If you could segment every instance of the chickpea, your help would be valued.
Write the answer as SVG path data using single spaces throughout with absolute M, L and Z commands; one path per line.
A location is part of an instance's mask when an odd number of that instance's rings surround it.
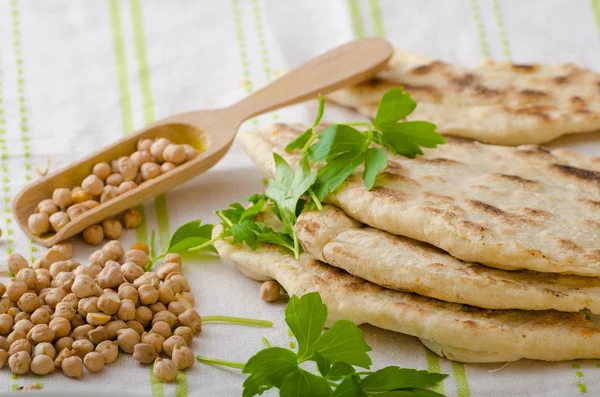
M 20 312 L 22 312 L 22 310 L 17 306 L 13 306 L 8 309 L 7 314 L 11 315 L 14 318 Z M 11 302 L 11 304 L 15 304 L 15 302 Z
M 133 353 L 134 347 L 140 340 L 140 336 L 135 330 L 131 329 L 122 329 L 117 332 L 117 340 L 119 344 L 120 349 L 127 353 Z
M 28 219 L 28 227 L 31 232 L 35 235 L 40 236 L 46 233 L 50 230 L 50 226 L 49 215 L 44 212 L 40 213 L 35 213 L 30 215 Z M 54 211 L 51 215 L 55 213 Z
M 63 289 L 66 293 L 71 293 L 71 289 L 74 282 L 76 276 L 70 271 L 64 271 L 66 272 L 61 272 L 57 274 L 57 276 L 53 279 L 51 283 L 51 287 L 55 288 L 59 288 Z
M 108 163 L 104 162 L 101 162 L 94 165 L 92 173 L 97 177 L 102 180 L 106 179 L 110 174 L 111 172 L 111 167 Z
M 83 181 L 81 187 L 92 196 L 99 196 L 102 192 L 104 185 L 103 181 L 95 175 L 91 174 L 86 177 Z
M 119 286 L 119 290 L 118 294 L 120 299 L 123 300 L 127 299 L 133 302 L 134 306 L 137 305 L 138 301 L 138 293 L 136 288 L 131 285 L 128 285 L 122 284 Z
M 125 260 L 136 264 L 141 267 L 143 267 L 147 265 L 151 260 L 147 254 L 144 251 L 135 249 L 131 249 L 126 252 L 125 253 Z
M 163 346 L 165 339 L 164 337 L 158 334 L 154 333 L 143 332 L 141 339 L 141 342 L 144 343 L 152 345 L 155 351 L 159 354 L 162 352 Z
M 65 290 L 61 288 L 52 288 L 47 293 L 44 298 L 44 300 L 50 307 L 55 308 L 57 304 L 61 302 L 67 294 Z
M 96 283 L 92 277 L 85 275 L 80 275 L 76 277 L 74 282 L 71 288 L 72 292 L 76 294 L 79 298 L 83 298 L 96 295 L 99 292 L 100 288 Z
M 33 360 L 31 361 L 30 368 L 33 373 L 37 375 L 46 375 L 54 371 L 55 369 L 53 358 L 49 356 L 44 354 L 39 354 L 41 355 L 34 356 Z
M 9 271 L 16 275 L 18 274 L 20 270 L 28 268 L 29 264 L 25 258 L 21 255 L 17 253 L 10 253 L 6 258 L 7 265 Z
M 87 324 L 83 324 L 85 325 L 81 325 L 74 328 L 70 335 L 70 337 L 77 341 L 78 340 L 83 339 L 87 339 L 87 335 L 89 331 L 93 330 L 95 328 L 93 325 Z
M 4 349 L 0 350 L 0 368 L 3 368 L 6 363 L 7 363 L 8 359 L 8 353 Z
M 169 288 L 173 291 L 174 294 L 177 294 L 181 292 L 181 285 L 178 283 L 172 280 L 165 280 L 162 285 Z
M 181 145 L 173 144 L 169 144 L 165 149 L 163 153 L 164 160 L 172 163 L 177 165 L 183 163 L 186 158 L 185 148 Z
M 121 271 L 124 277 L 128 282 L 132 282 L 139 277 L 141 277 L 144 273 L 144 269 L 133 262 L 128 261 L 124 263 L 121 267 Z
M 60 303 L 56 305 L 55 313 L 51 316 L 54 318 L 58 318 L 60 317 L 64 318 L 69 321 L 72 320 L 76 313 L 76 311 L 72 306 L 70 303 L 64 302 L 60 302 Z
M 201 332 L 202 327 L 202 323 L 200 315 L 193 308 L 188 309 L 177 317 L 179 321 L 182 325 L 190 327 L 195 334 Z
M 132 208 L 129 209 L 124 212 L 124 224 L 125 228 L 129 229 L 133 229 L 139 227 L 141 224 L 143 220 L 141 215 L 140 212 Z
M 180 264 L 173 262 L 164 262 L 164 264 L 158 269 L 157 274 L 161 280 L 164 280 L 167 275 L 174 272 L 181 272 L 181 264 Z
M 66 318 L 62 317 L 57 317 L 50 320 L 49 327 L 53 330 L 55 334 L 55 338 L 62 338 L 68 336 L 71 331 L 71 323 Z
M 19 330 L 25 332 L 23 333 L 27 333 L 33 328 L 34 324 L 29 320 L 25 319 L 21 319 L 17 321 L 16 321 L 14 325 L 13 326 L 13 330 Z
M 81 358 L 77 356 L 71 356 L 63 359 L 61 365 L 62 371 L 66 376 L 81 379 L 83 372 L 83 362 Z
M 34 269 L 30 268 L 23 268 L 17 273 L 15 278 L 22 281 L 26 284 L 28 289 L 35 289 L 37 286 L 37 274 Z
M 172 334 L 171 330 L 171 326 L 167 323 L 163 321 L 159 321 L 153 324 L 150 332 L 158 334 L 162 336 L 166 339 L 170 337 Z
M 10 346 L 8 352 L 9 356 L 13 355 L 18 352 L 22 351 L 26 352 L 30 354 L 32 350 L 32 348 L 31 343 L 26 339 L 18 339 L 14 341 L 13 341 Z
M 98 345 L 99 343 L 108 339 L 108 332 L 104 326 L 99 326 L 94 329 L 90 331 L 88 331 L 88 338 L 94 345 Z
M 167 173 L 177 167 L 176 165 L 170 162 L 166 162 L 160 165 L 160 170 L 161 174 L 163 174 Z
M 109 364 L 115 361 L 118 356 L 118 342 L 106 340 L 107 341 L 100 342 L 96 347 L 95 351 L 102 354 L 105 364 Z
M 28 340 L 33 341 L 34 343 L 49 342 L 53 342 L 55 335 L 53 329 L 48 326 L 50 325 L 44 324 L 37 324 L 28 332 L 27 336 Z
M 152 311 L 148 308 L 144 306 L 139 306 L 136 310 L 135 320 L 139 322 L 144 326 L 146 326 L 151 322 L 153 315 Z
M 55 232 L 57 232 L 61 229 L 67 224 L 69 223 L 70 219 L 69 215 L 67 213 L 60 211 L 62 212 L 57 212 L 53 214 L 49 217 L 49 220 L 50 224 Z
M 86 321 L 84 317 L 78 314 L 75 314 L 75 315 L 71 321 L 70 322 L 72 328 L 76 328 L 82 325 L 86 325 Z
M 41 302 L 37 294 L 31 292 L 27 292 L 20 297 L 17 303 L 20 309 L 29 313 L 31 313 L 41 306 Z
M 39 275 L 38 269 L 39 270 L 41 269 L 48 270 L 51 264 L 52 263 L 43 258 L 39 258 L 35 260 L 31 266 Z
M 115 339 L 118 331 L 127 327 L 125 322 L 121 320 L 113 320 L 104 325 L 108 333 L 108 339 L 111 340 Z
M 135 319 L 136 313 L 135 303 L 129 299 L 122 299 L 117 314 L 118 318 L 124 321 L 130 321 Z
M 158 356 L 158 355 L 154 348 L 151 344 L 143 343 L 139 343 L 134 346 L 133 354 L 133 358 L 137 361 L 144 364 L 151 364 Z
M 99 325 L 103 325 L 107 323 L 111 320 L 111 316 L 104 313 L 88 313 L 86 317 L 87 322 L 92 325 L 98 326 Z
M 172 272 L 174 273 L 169 273 L 165 278 L 165 280 L 172 280 L 180 284 L 182 293 L 183 292 L 189 292 L 190 290 L 189 283 L 185 277 L 180 273 Z
M 49 288 L 51 284 L 50 278 L 44 274 L 36 274 L 36 280 L 37 286 L 35 290 L 39 293 L 41 290 Z
M 160 280 L 156 274 L 154 273 L 146 273 L 134 280 L 133 285 L 134 287 L 139 289 L 140 286 L 146 284 L 150 285 L 155 288 L 159 288 L 158 287 L 160 283 Z
M 172 360 L 177 366 L 179 370 L 183 370 L 193 366 L 195 360 L 194 357 L 193 352 L 189 347 L 185 346 L 176 345 L 173 349 L 172 356 Z
M 36 325 L 39 324 L 49 324 L 50 320 L 50 313 L 46 310 L 42 308 L 38 308 L 32 313 L 30 317 L 31 323 Z
M 88 206 L 85 204 L 89 201 L 84 202 L 72 205 L 68 208 L 66 212 L 68 216 L 70 219 L 74 219 L 80 216 L 84 213 L 89 210 Z
M 161 162 L 165 161 L 164 160 L 163 154 L 166 148 L 172 142 L 168 139 L 163 137 L 155 140 L 150 147 L 150 152 L 152 156 L 156 158 L 157 161 Z
M 0 335 L 0 349 L 3 350 L 7 351 L 9 349 L 10 345 L 10 344 L 5 337 L 1 337 Z
M 45 253 L 44 258 L 45 259 L 52 263 L 59 261 L 65 261 L 73 257 L 73 251 L 72 244 L 68 243 L 60 243 L 54 245 Z
M 102 271 L 102 267 L 99 262 L 92 262 L 85 266 L 81 266 L 76 269 L 73 273 L 75 277 L 81 274 L 84 274 L 94 278 Z
M 11 304 L 11 302 L 8 296 L 3 296 L 5 297 L 0 298 L 0 314 L 4 314 L 8 312 L 8 310 Z
M 94 351 L 95 347 L 93 343 L 90 340 L 86 339 L 79 339 L 74 342 L 72 346 L 72 350 L 71 352 L 74 356 L 78 356 L 82 358 L 87 354 L 92 351 Z
M 50 357 L 53 361 L 56 355 L 56 351 L 55 348 L 51 343 L 43 342 L 44 343 L 40 343 L 35 346 L 33 355 L 34 357 L 40 355 L 45 355 L 49 357 Z
M 55 360 L 54 361 L 55 368 L 60 368 L 64 359 L 65 359 L 72 356 L 71 349 L 69 348 L 64 348 L 59 351 L 59 352 Z
M 31 358 L 30 353 L 24 351 L 20 351 L 10 356 L 8 360 L 9 366 L 12 372 L 18 375 L 26 374 L 30 370 Z
M 42 213 L 47 215 L 48 217 L 54 213 L 58 211 L 58 208 L 51 199 L 45 199 L 47 200 L 42 200 L 38 205 L 35 212 L 38 213 Z
M 176 364 L 172 361 L 168 359 L 163 359 L 159 357 L 155 360 L 153 368 L 154 375 L 159 381 L 164 382 L 170 382 L 174 380 L 177 376 L 178 372 L 178 368 Z
M 112 240 L 106 243 L 102 249 L 103 253 L 104 253 L 107 260 L 118 260 L 122 258 L 124 254 L 124 250 L 122 244 L 116 240 Z
M 158 312 L 167 310 L 167 308 L 163 303 L 159 302 L 156 302 L 152 304 L 147 307 L 150 308 L 153 313 L 157 313 Z
M 173 335 L 176 335 L 182 337 L 186 342 L 187 346 L 190 346 L 192 342 L 193 338 L 193 333 L 191 329 L 191 328 L 184 326 L 178 326 L 173 333 Z
M 52 198 L 53 201 L 56 206 L 62 209 L 69 207 L 72 203 L 71 192 L 68 188 L 58 188 L 53 191 Z
M 172 313 L 177 316 L 182 313 L 188 309 L 182 303 L 176 300 L 169 303 L 168 310 Z
M 63 260 L 59 261 L 57 261 L 51 264 L 49 269 L 49 273 L 53 279 L 55 277 L 60 273 L 63 272 L 68 272 L 69 270 L 69 266 L 67 262 Z
M 151 146 L 153 142 L 153 140 L 148 138 L 144 138 L 137 141 L 137 150 L 140 151 L 145 150 L 149 151 Z
M 176 316 L 172 313 L 166 310 L 155 313 L 152 319 L 152 324 L 155 324 L 156 322 L 163 321 L 167 323 L 172 328 L 174 327 L 177 322 L 178 317 Z
M 124 181 L 130 181 L 134 180 L 137 175 L 138 168 L 134 162 L 129 158 L 129 157 L 125 156 L 118 159 L 118 165 L 119 171 L 123 177 Z
M 143 180 L 147 181 L 155 178 L 159 176 L 161 172 L 161 169 L 158 163 L 148 162 L 143 164 L 142 165 L 140 169 L 140 170 Z
M 61 302 L 66 303 L 67 303 L 76 310 L 78 308 L 78 304 L 80 299 L 73 293 L 71 292 L 65 296 Z
M 82 203 L 91 199 L 91 195 L 79 187 L 77 187 L 72 190 L 71 195 L 71 199 L 74 204 L 78 204 Z
M 98 300 L 97 305 L 98 305 L 98 309 L 108 315 L 116 314 L 120 306 L 120 299 L 116 293 L 112 292 L 110 293 L 106 293 L 101 296 Z
M 176 294 L 176 298 L 185 305 L 189 308 L 193 307 L 195 304 L 195 299 L 191 292 L 187 291 L 188 292 L 181 292 L 180 294 Z
M 158 289 L 158 294 L 159 294 L 158 298 L 160 302 L 166 305 L 171 303 L 171 302 L 175 300 L 175 295 L 171 289 L 167 286 L 161 285 Z
M 149 151 L 147 150 L 139 150 L 135 152 L 130 156 L 131 163 L 132 162 L 138 169 L 145 163 L 150 162 L 153 160 L 151 155 Z
M 131 329 L 132 329 L 137 332 L 140 336 L 144 333 L 144 327 L 138 322 L 134 320 L 130 320 L 132 321 L 127 321 L 126 325 Z
M 186 340 L 181 337 L 176 335 L 173 335 L 168 338 L 165 341 L 163 345 L 163 350 L 168 356 L 172 356 L 173 350 L 176 345 L 187 346 L 186 342 L 184 341 Z
M 89 372 L 99 372 L 104 368 L 105 362 L 104 356 L 101 353 L 93 351 L 86 354 L 83 360 L 84 365 Z
M 186 156 L 186 160 L 184 161 L 189 161 L 193 159 L 200 154 L 199 153 L 195 148 L 188 144 L 184 144 L 182 145 L 184 148 Z
M 93 297 L 81 298 L 78 304 L 78 313 L 83 316 L 85 317 L 88 313 L 97 312 L 99 311 L 97 304 L 98 304 L 99 298 L 94 296 Z
M 136 182 L 134 181 L 123 181 L 118 187 L 117 193 L 120 195 L 124 194 L 134 189 L 138 186 Z
M 144 305 L 149 305 L 155 303 L 158 299 L 159 295 L 157 289 L 152 286 L 148 284 L 144 284 L 139 287 L 138 291 L 140 302 Z
M 29 313 L 21 311 L 20 312 L 15 314 L 14 319 L 14 321 L 15 323 L 21 320 L 30 320 L 30 313 Z
M 101 243 L 104 239 L 104 235 L 103 228 L 99 225 L 93 225 L 86 228 L 83 232 L 83 240 L 88 244 L 93 245 L 97 245 Z
M 99 273 L 97 278 L 98 280 L 98 285 L 103 288 L 114 288 L 124 282 L 124 278 L 120 268 L 112 267 L 105 265 L 104 269 Z
M 116 239 L 120 238 L 122 232 L 122 228 L 121 223 L 117 220 L 112 219 L 108 219 L 103 221 L 102 224 L 103 231 L 105 236 L 110 239 Z
M 123 177 L 118 173 L 113 173 L 106 178 L 106 183 L 109 185 L 117 187 L 120 186 L 123 181 Z

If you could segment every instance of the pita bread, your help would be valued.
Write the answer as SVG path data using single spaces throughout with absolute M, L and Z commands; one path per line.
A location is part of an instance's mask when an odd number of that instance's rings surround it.
M 359 324 L 367 323 L 382 328 L 419 337 L 453 349 L 466 349 L 474 352 L 464 357 L 465 361 L 490 362 L 497 358 L 501 361 L 525 358 L 554 361 L 600 357 L 600 318 L 593 316 L 588 320 L 583 313 L 568 313 L 552 311 L 489 310 L 435 300 L 410 293 L 389 290 L 353 276 L 340 269 L 321 263 L 305 252 L 297 262 L 291 253 L 270 244 L 259 244 L 257 251 L 252 251 L 248 246 L 220 240 L 214 244 L 222 258 L 235 263 L 247 273 L 255 275 L 262 279 L 271 278 L 277 280 L 289 294 L 301 296 L 310 292 L 319 292 L 328 309 L 330 324 L 337 319 L 347 319 Z M 215 237 L 221 230 L 220 226 L 213 231 Z
M 576 312 L 586 308 L 593 313 L 600 314 L 600 278 L 570 276 L 524 271 L 507 271 L 489 268 L 475 263 L 463 262 L 428 244 L 361 225 L 335 206 L 325 205 L 322 211 L 311 211 L 303 213 L 299 218 L 295 228 L 303 248 L 315 258 L 373 283 L 390 289 L 412 292 L 423 296 L 490 309 L 554 310 Z
M 525 269 L 544 272 L 600 276 L 600 159 L 579 154 L 564 149 L 550 150 L 534 145 L 511 147 L 488 145 L 469 140 L 450 138 L 448 143 L 433 149 L 424 149 L 425 155 L 412 160 L 399 156 L 388 155 L 388 168 L 378 176 L 375 186 L 370 192 L 365 189 L 360 168 L 339 188 L 327 197 L 326 201 L 339 207 L 353 218 L 372 227 L 432 244 L 462 260 L 510 270 Z M 272 176 L 274 169 L 272 152 L 279 153 L 294 166 L 298 160 L 298 152 L 286 153 L 284 147 L 303 131 L 303 127 L 279 124 L 268 130 L 240 132 L 239 138 L 250 156 L 265 176 Z
M 407 119 L 431 121 L 436 124 L 440 133 L 470 138 L 488 143 L 507 145 L 534 144 L 547 142 L 565 134 L 594 131 L 600 128 L 600 75 L 572 63 L 554 66 L 536 64 L 528 65 L 518 65 L 488 60 L 473 69 L 432 60 L 397 49 L 386 69 L 375 78 L 353 87 L 339 90 L 328 96 L 330 100 L 344 106 L 351 107 L 368 116 L 374 117 L 377 105 L 384 92 L 391 88 L 401 86 L 418 102 L 418 107 Z

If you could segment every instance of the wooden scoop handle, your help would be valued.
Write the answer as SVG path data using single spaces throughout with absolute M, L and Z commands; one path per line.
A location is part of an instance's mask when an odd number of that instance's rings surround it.
M 232 106 L 231 111 L 235 111 L 241 119 L 245 120 L 259 114 L 307 100 L 316 98 L 318 93 L 329 93 L 344 86 L 348 86 L 365 80 L 372 76 L 382 69 L 393 54 L 393 48 L 388 41 L 380 38 L 363 38 L 341 46 L 313 59 L 279 78 L 272 83 L 261 89 Z

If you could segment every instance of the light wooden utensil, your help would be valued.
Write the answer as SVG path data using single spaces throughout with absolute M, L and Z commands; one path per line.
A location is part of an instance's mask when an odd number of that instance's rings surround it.
M 311 60 L 237 103 L 221 109 L 205 110 L 178 114 L 156 122 L 82 159 L 52 173 L 26 186 L 12 201 L 12 211 L 20 227 L 35 241 L 45 246 L 49 246 L 73 236 L 90 226 L 114 216 L 135 205 L 160 194 L 204 172 L 218 162 L 228 151 L 242 122 L 256 115 L 303 101 L 316 98 L 318 93 L 327 93 L 342 87 L 360 82 L 372 76 L 382 68 L 392 55 L 393 49 L 387 41 L 377 38 L 364 38 L 338 47 Z M 196 158 L 154 179 L 144 182 L 136 188 L 95 207 L 72 220 L 58 232 L 39 237 L 32 234 L 27 227 L 27 220 L 41 200 L 51 198 L 53 190 L 60 187 L 72 188 L 78 186 L 85 177 L 90 174 L 93 166 L 99 162 L 107 162 L 134 153 L 139 138 L 150 138 L 165 137 L 176 143 L 189 143 L 201 152 Z

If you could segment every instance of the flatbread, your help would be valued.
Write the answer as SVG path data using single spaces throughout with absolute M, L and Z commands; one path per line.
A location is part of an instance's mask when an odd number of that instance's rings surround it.
M 544 272 L 600 276 L 600 159 L 579 154 L 563 149 L 550 150 L 534 145 L 511 147 L 488 145 L 465 139 L 449 138 L 449 142 L 434 149 L 424 149 L 425 155 L 412 160 L 399 156 L 388 155 L 388 168 L 378 176 L 375 187 L 367 192 L 362 181 L 362 169 L 357 170 L 341 187 L 327 197 L 326 201 L 339 207 L 353 218 L 372 227 L 432 244 L 462 260 L 510 270 L 525 269 Z M 298 151 L 291 154 L 285 152 L 284 147 L 304 130 L 303 126 L 278 124 L 264 131 L 244 131 L 239 134 L 240 141 L 264 175 L 270 177 L 274 173 L 273 152 L 279 153 L 294 166 L 298 160 Z
M 232 243 L 226 240 L 219 240 L 214 244 L 222 258 L 235 263 L 248 274 L 256 275 L 261 279 L 271 278 L 277 280 L 289 294 L 301 296 L 311 292 L 319 292 L 328 309 L 330 325 L 334 320 L 347 319 L 359 324 L 367 323 L 384 329 L 416 336 L 451 349 L 466 349 L 474 352 L 464 357 L 464 361 L 483 362 L 504 361 L 508 358 L 512 360 L 526 358 L 550 361 L 557 361 L 600 357 L 600 318 L 591 315 L 588 320 L 584 314 L 549 311 L 488 310 L 436 300 L 409 293 L 389 290 L 353 276 L 340 269 L 324 264 L 305 252 L 297 262 L 291 253 L 273 245 L 260 244 L 255 252 L 245 245 Z M 220 225 L 212 232 L 215 237 L 221 230 Z
M 474 263 L 460 261 L 447 253 L 428 244 L 368 227 L 357 222 L 336 207 L 326 204 L 321 212 L 316 210 L 303 213 L 299 218 L 295 228 L 303 248 L 318 260 L 347 271 L 353 275 L 389 289 L 412 292 L 423 296 L 490 309 L 553 310 L 575 312 L 587 308 L 593 313 L 600 314 L 600 279 L 596 278 L 524 271 L 508 271 L 490 268 Z
M 344 106 L 351 107 L 370 117 L 374 117 L 377 105 L 384 92 L 391 88 L 401 86 L 412 95 L 418 103 L 417 110 L 407 118 L 415 120 L 428 120 L 436 124 L 440 133 L 466 137 L 488 143 L 507 145 L 534 144 L 547 142 L 565 134 L 594 131 L 600 128 L 600 75 L 572 63 L 554 66 L 536 64 L 528 65 L 514 65 L 509 63 L 487 60 L 475 68 L 468 68 L 430 59 L 397 49 L 386 69 L 375 78 L 355 86 L 339 90 L 327 96 L 330 100 Z

